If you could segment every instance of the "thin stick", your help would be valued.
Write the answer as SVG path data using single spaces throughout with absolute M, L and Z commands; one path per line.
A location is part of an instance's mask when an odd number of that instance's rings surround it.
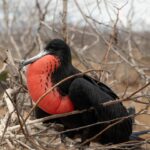
M 67 12 L 68 4 L 68 0 L 63 0 L 63 11 L 62 22 L 63 24 L 62 28 L 62 32 L 64 40 L 65 41 L 67 42 L 67 35 L 68 37 L 67 28 Z
M 123 99 L 119 99 L 114 101 L 109 101 L 102 104 L 104 106 L 106 106 L 118 103 L 124 101 L 129 101 L 131 97 L 135 95 L 136 94 L 150 85 L 150 82 L 148 83 L 139 89 L 137 90 L 127 97 Z
M 24 124 L 29 125 L 34 124 L 42 122 L 53 119 L 55 119 L 68 116 L 74 115 L 86 112 L 87 111 L 94 109 L 92 108 L 88 109 L 89 110 L 86 109 L 79 111 L 78 110 L 67 113 L 62 114 L 58 114 L 49 116 L 42 118 L 29 121 L 28 121 Z M 16 125 L 11 127 L 10 128 L 9 126 L 7 130 L 10 131 L 17 129 L 21 126 L 20 125 Z

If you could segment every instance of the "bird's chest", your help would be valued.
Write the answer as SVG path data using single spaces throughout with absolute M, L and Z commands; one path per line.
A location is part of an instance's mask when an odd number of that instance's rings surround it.
M 45 56 L 28 66 L 27 73 L 27 85 L 29 93 L 31 97 L 34 102 L 38 101 L 39 98 L 45 94 L 48 90 L 54 86 L 55 82 L 55 80 L 53 84 L 52 77 L 54 74 L 55 70 L 57 70 L 60 64 L 58 59 L 52 56 Z M 65 95 L 65 96 L 61 94 L 61 93 L 58 89 L 60 88 L 56 88 L 51 91 L 43 98 L 41 100 L 38 104 L 39 107 L 46 112 L 50 114 L 57 114 L 69 112 L 74 110 L 74 107 L 72 102 L 71 101 L 69 96 Z
M 54 85 L 51 78 L 52 74 L 54 71 L 59 66 L 59 62 L 56 57 L 50 56 L 46 56 L 28 66 L 27 71 L 27 85 L 29 93 L 34 101 L 37 101 L 40 96 L 41 96 L 49 89 Z M 49 93 L 49 97 L 54 99 L 55 98 L 59 98 L 59 94 L 57 94 L 57 89 L 56 89 Z

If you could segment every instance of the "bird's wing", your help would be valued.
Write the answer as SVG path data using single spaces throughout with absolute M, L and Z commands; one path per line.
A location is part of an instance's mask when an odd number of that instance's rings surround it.
M 93 107 L 95 111 L 95 116 L 97 119 L 97 121 L 106 121 L 128 116 L 128 113 L 126 109 L 122 104 L 123 103 L 117 103 L 113 105 L 105 106 L 101 105 L 101 104 L 111 100 L 116 99 L 116 95 L 112 90 L 102 83 L 97 85 L 96 81 L 91 78 L 87 76 L 85 76 L 74 79 L 70 86 L 69 91 L 69 95 L 71 99 L 74 104 L 76 109 L 85 109 L 91 107 Z M 111 142 L 116 143 L 120 141 L 124 141 L 128 140 L 130 135 L 132 132 L 132 122 L 131 118 L 128 118 L 124 120 L 121 120 L 121 123 L 119 123 L 106 132 L 105 131 L 106 138 L 104 135 L 103 139 L 107 139 L 107 142 Z M 108 124 L 103 124 L 105 125 L 99 125 L 99 127 L 104 127 L 104 128 L 108 126 Z M 121 132 L 123 131 L 127 131 L 125 133 Z M 113 124 L 112 122 L 109 124 Z
M 87 80 L 96 86 L 97 86 L 103 91 L 112 97 L 112 101 L 113 100 L 120 98 L 110 89 L 112 88 L 110 88 L 103 83 L 99 81 L 97 81 L 97 80 L 92 78 L 92 77 L 85 75 L 82 77 Z
M 88 81 L 92 84 L 96 86 L 94 87 L 97 87 L 105 93 L 109 95 L 111 98 L 111 100 L 114 100 L 120 98 L 110 89 L 112 88 L 110 88 L 103 83 L 99 81 L 98 81 L 95 79 L 87 75 L 83 75 L 82 78 Z M 72 74 L 81 73 L 81 71 L 76 68 L 72 66 Z
M 78 108 L 82 109 L 86 108 L 90 106 L 97 107 L 98 105 L 98 108 L 101 106 L 99 105 L 108 101 L 117 99 L 118 97 L 111 89 L 104 84 L 100 82 L 98 83 L 92 78 L 86 75 L 83 76 L 75 79 L 74 79 L 69 88 L 69 95 L 71 98 L 71 99 L 73 102 L 77 107 Z M 123 107 L 122 104 L 123 103 L 119 103 L 115 105 L 114 104 L 114 108 L 118 109 Z

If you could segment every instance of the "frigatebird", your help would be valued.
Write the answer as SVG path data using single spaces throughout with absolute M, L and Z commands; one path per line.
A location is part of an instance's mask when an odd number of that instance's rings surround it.
M 114 143 L 118 143 L 128 141 L 132 132 L 132 118 L 126 116 L 130 116 L 128 112 L 121 102 L 112 105 L 104 106 L 102 104 L 109 101 L 114 101 L 119 98 L 108 86 L 101 82 L 100 82 L 89 76 L 84 74 L 84 75 L 75 77 L 70 79 L 59 85 L 51 92 L 41 100 L 36 111 L 37 118 L 43 117 L 49 115 L 66 113 L 75 110 L 89 109 L 89 108 L 93 107 L 94 109 L 84 112 L 84 113 L 66 117 L 60 119 L 59 121 L 64 125 L 65 129 L 77 128 L 78 127 L 96 123 L 97 122 L 102 122 L 119 118 L 124 117 L 120 122 L 114 125 L 104 132 L 98 137 L 98 141 L 103 144 Z M 44 50 L 37 55 L 29 59 L 22 62 L 22 66 L 28 65 L 26 74 L 27 82 L 27 86 L 30 96 L 35 103 L 47 90 L 60 81 L 65 78 L 76 74 L 80 72 L 79 70 L 72 65 L 72 60 L 70 47 L 61 39 L 54 39 L 49 42 L 46 46 Z M 108 123 L 98 124 L 81 130 L 68 133 L 67 136 L 72 137 L 77 134 L 80 134 L 82 141 L 92 137 L 102 131 L 111 124 L 114 122 L 106 122 Z

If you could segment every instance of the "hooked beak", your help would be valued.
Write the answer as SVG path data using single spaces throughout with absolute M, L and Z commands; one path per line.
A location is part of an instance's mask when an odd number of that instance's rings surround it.
M 19 71 L 20 70 L 25 66 L 34 62 L 44 56 L 48 54 L 50 54 L 50 52 L 46 50 L 41 51 L 39 54 L 38 53 L 35 57 L 34 55 L 33 57 L 26 60 L 23 60 L 21 63 L 19 67 Z

